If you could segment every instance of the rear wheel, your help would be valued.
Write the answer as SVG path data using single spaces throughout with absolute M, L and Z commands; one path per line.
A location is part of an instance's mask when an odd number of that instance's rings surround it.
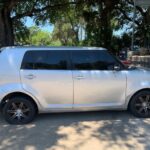
M 31 122 L 35 117 L 36 113 L 36 109 L 32 101 L 29 101 L 31 100 L 25 97 L 21 97 L 21 96 L 19 97 L 14 97 L 9 100 L 5 105 L 3 109 L 3 114 L 5 118 L 6 121 L 11 124 L 25 124 Z
M 150 117 L 150 91 L 142 91 L 140 92 L 134 96 L 129 104 L 129 108 L 132 114 L 137 117 L 145 118 Z

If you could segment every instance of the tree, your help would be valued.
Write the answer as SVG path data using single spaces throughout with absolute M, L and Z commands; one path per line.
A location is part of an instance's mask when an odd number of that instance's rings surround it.
M 22 36 L 16 37 L 16 41 L 17 45 L 28 45 L 43 46 L 47 45 L 48 46 L 60 46 L 61 44 L 62 43 L 58 40 L 54 40 L 54 38 L 53 38 L 51 33 L 50 32 L 41 30 L 40 28 L 36 26 L 31 26 L 33 27 L 28 28 L 27 35 L 25 35 L 22 39 Z
M 82 12 L 76 5 L 73 5 L 69 6 L 67 11 L 64 11 L 59 14 L 57 14 L 61 17 L 57 17 L 54 22 L 54 26 L 55 26 L 53 34 L 54 39 L 59 39 L 57 40 L 61 41 L 62 45 L 68 45 L 73 46 L 78 45 L 80 44 L 80 40 L 82 40 L 82 37 L 79 35 L 83 34 L 79 32 L 81 31 L 79 30 L 83 29 L 84 23 L 85 23 L 83 19 Z
M 69 4 L 74 4 L 78 3 L 78 1 L 62 0 L 60 4 L 60 1 L 58 0 L 50 0 L 44 1 L 46 0 L 28 0 L 24 1 L 20 0 L 0 0 L 0 46 L 9 46 L 14 45 L 14 25 L 16 25 L 16 22 L 23 23 L 23 18 L 27 16 L 32 17 L 34 18 L 36 23 L 38 24 L 42 19 L 43 23 L 47 19 L 45 16 L 49 15 L 52 20 L 53 20 L 53 15 L 54 17 L 56 16 L 53 14 L 57 14 L 57 10 L 67 8 Z
M 119 51 L 120 51 L 124 48 L 129 48 L 131 45 L 131 38 L 130 34 L 125 33 L 121 36 L 114 36 L 112 37 L 111 46 L 111 52 L 113 52 L 115 54 L 119 55 Z
M 36 24 L 36 25 L 43 24 L 47 22 L 55 25 L 55 29 L 53 35 L 57 40 L 56 44 L 58 44 L 60 41 L 62 45 L 79 45 L 81 44 L 91 46 L 102 46 L 110 49 L 115 48 L 113 40 L 118 37 L 113 37 L 113 31 L 121 28 L 126 24 L 131 30 L 132 26 L 133 8 L 133 0 L 77 0 L 59 0 L 23 0 L 0 0 L 0 46 L 7 46 L 14 45 L 16 41 L 22 44 L 26 44 L 27 43 L 26 39 L 28 39 L 30 32 L 25 25 L 25 21 L 24 18 L 28 16 L 33 18 Z M 136 23 L 136 29 L 135 33 L 137 38 L 136 43 L 140 45 L 147 45 L 148 41 L 150 37 L 150 8 L 146 10 L 136 6 L 137 12 L 135 23 Z M 42 33 L 43 38 L 47 36 L 47 33 Z M 85 34 L 80 33 L 81 28 Z M 81 43 L 81 39 L 85 39 Z M 82 38 L 79 37 L 83 34 Z M 42 41 L 42 43 L 47 44 Z
M 85 44 L 87 44 L 91 46 L 102 46 L 107 48 L 110 49 L 110 47 L 112 39 L 113 34 L 113 30 L 117 28 L 117 21 L 115 17 L 116 17 L 116 5 L 118 5 L 119 1 L 119 0 L 112 1 L 108 0 L 94 0 L 92 1 L 88 1 L 85 6 L 84 4 L 83 15 L 84 16 L 86 23 L 86 35 Z
M 14 23 L 14 30 L 13 28 L 14 32 L 14 40 L 16 45 L 24 45 L 28 44 L 28 41 L 30 40 L 28 40 L 31 35 L 30 34 L 30 29 L 25 26 L 21 21 L 17 21 L 15 22 Z
M 17 3 L 18 2 L 17 0 L 11 1 L 7 1 L 1 0 L 0 3 L 0 46 L 13 45 L 14 43 L 13 27 L 13 24 L 11 16 L 11 12 L 13 8 Z
M 40 46 L 47 45 L 51 45 L 51 34 L 45 31 L 43 31 L 37 27 L 32 27 L 28 30 L 30 30 L 30 34 L 29 39 L 28 41 L 29 45 L 33 45 Z
M 136 39 L 135 44 L 139 44 L 137 45 L 142 46 L 148 47 L 147 46 L 149 42 L 150 36 L 150 7 L 147 9 L 142 8 L 138 6 L 136 6 L 136 10 L 135 27 L 135 35 Z M 133 19 L 134 1 L 132 0 L 121 0 L 119 5 L 116 8 L 120 14 L 118 17 L 120 21 L 120 26 L 126 25 L 130 29 L 132 29 Z

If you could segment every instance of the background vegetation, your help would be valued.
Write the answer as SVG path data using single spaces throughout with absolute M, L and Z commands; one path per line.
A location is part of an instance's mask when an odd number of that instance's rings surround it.
M 134 5 L 133 0 L 68 0 L 0 0 L 0 46 L 23 45 L 39 45 L 58 46 L 62 45 L 66 46 L 100 46 L 105 47 L 115 52 L 119 51 L 124 47 L 130 47 L 131 43 L 133 12 L 133 7 Z M 150 38 L 150 8 L 146 9 L 136 6 L 135 33 L 136 37 L 135 44 L 141 46 L 148 47 Z M 46 24 L 48 23 L 54 25 L 54 29 L 52 33 L 47 32 L 42 30 L 37 26 Z M 34 21 L 36 25 L 27 29 L 26 24 L 25 26 L 26 17 L 31 17 Z M 124 31 L 122 35 L 118 36 L 114 34 L 115 31 L 122 30 Z

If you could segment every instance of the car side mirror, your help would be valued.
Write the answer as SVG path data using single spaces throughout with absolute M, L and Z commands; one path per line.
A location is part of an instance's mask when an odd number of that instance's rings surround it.
M 121 66 L 119 65 L 114 65 L 114 70 L 116 71 L 120 71 L 121 70 Z

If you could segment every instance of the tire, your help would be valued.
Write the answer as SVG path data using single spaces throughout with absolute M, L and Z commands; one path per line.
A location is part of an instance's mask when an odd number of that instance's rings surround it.
M 137 117 L 142 118 L 146 118 L 150 117 L 150 91 L 144 90 L 146 91 L 142 91 L 136 94 L 131 100 L 129 104 L 129 109 L 132 114 Z
M 25 97 L 20 96 L 18 97 L 14 97 L 10 99 L 9 100 L 5 105 L 3 109 L 3 114 L 6 121 L 10 124 L 26 124 L 32 122 L 35 117 L 36 113 L 36 109 L 33 103 L 30 99 Z

